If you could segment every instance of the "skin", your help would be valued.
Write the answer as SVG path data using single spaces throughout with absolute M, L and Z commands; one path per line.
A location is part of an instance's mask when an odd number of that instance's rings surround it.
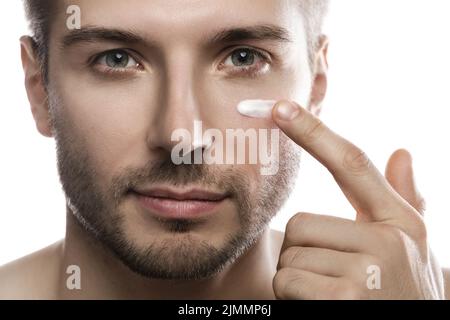
M 175 143 L 169 140 L 171 132 L 179 127 L 190 128 L 194 119 L 201 119 L 213 128 L 280 128 L 285 134 L 329 169 L 357 212 L 356 221 L 308 213 L 297 214 L 290 220 L 284 233 L 266 228 L 256 243 L 243 255 L 213 278 L 198 281 L 147 279 L 132 272 L 88 235 L 76 222 L 68 208 L 66 238 L 47 248 L 0 268 L 0 298 L 78 299 L 82 298 L 137 299 L 202 299 L 280 299 L 443 298 L 446 273 L 442 273 L 427 244 L 425 227 L 422 217 L 422 198 L 415 188 L 410 157 L 406 150 L 395 151 L 387 165 L 384 178 L 358 148 L 329 130 L 317 117 L 326 91 L 327 41 L 322 37 L 311 71 L 306 58 L 306 42 L 299 15 L 290 7 L 291 1 L 265 0 L 257 1 L 228 0 L 194 1 L 153 1 L 151 8 L 143 0 L 121 1 L 113 6 L 105 4 L 111 1 L 93 1 L 70 1 L 83 7 L 83 23 L 108 27 L 127 26 L 157 40 L 157 49 L 147 51 L 154 62 L 145 72 L 111 82 L 81 66 L 83 58 L 90 53 L 115 48 L 117 43 L 90 44 L 61 51 L 58 45 L 66 30 L 55 25 L 64 25 L 64 15 L 58 16 L 52 29 L 50 83 L 71 107 L 71 112 L 67 114 L 87 140 L 87 147 L 100 173 L 100 183 L 105 183 L 121 166 L 142 163 L 156 154 L 157 150 L 170 150 Z M 292 44 L 284 45 L 267 42 L 246 41 L 238 45 L 261 47 L 284 58 L 282 63 L 273 64 L 267 74 L 253 78 L 241 75 L 226 76 L 211 67 L 219 60 L 219 54 L 208 56 L 213 51 L 202 48 L 202 41 L 209 31 L 239 24 L 243 21 L 250 24 L 262 21 L 285 27 L 293 38 Z M 21 41 L 27 93 L 38 131 L 45 136 L 53 136 L 46 92 L 38 62 L 32 50 L 29 38 L 23 37 Z M 281 100 L 274 109 L 272 120 L 245 119 L 234 111 L 237 102 L 250 97 Z M 66 266 L 75 263 L 82 269 L 82 290 L 69 291 L 66 287 Z M 365 287 L 366 267 L 371 264 L 379 265 L 382 272 L 382 290 L 369 290 Z M 217 225 L 228 231 L 237 228 L 232 218 L 209 222 L 217 232 L 209 233 L 209 240 L 216 243 L 223 241 L 224 234 Z M 279 112 L 294 104 L 288 101 L 299 101 L 306 109 L 294 105 L 299 114 L 289 121 L 280 119 Z M 243 169 L 251 179 L 253 191 L 261 184 L 258 167 L 243 165 Z M 226 208 L 228 216 L 232 216 L 234 208 Z
M 273 116 L 278 125 L 293 139 L 303 147 L 329 170 L 356 212 L 356 221 L 329 216 L 306 213 L 298 213 L 291 218 L 287 226 L 274 283 L 274 289 L 277 297 L 281 299 L 444 299 L 444 284 L 442 272 L 427 243 L 427 231 L 422 217 L 423 209 L 423 201 L 412 186 L 410 177 L 404 183 L 397 177 L 394 169 L 398 161 L 411 162 L 409 154 L 402 149 L 392 156 L 387 168 L 387 179 L 375 168 L 362 150 L 330 130 L 316 117 L 303 108 L 288 102 L 281 102 L 274 109 Z M 379 290 L 368 290 L 366 284 L 367 275 L 365 272 L 370 265 L 379 266 L 384 283 Z M 393 189 L 392 185 L 397 186 L 397 191 L 404 193 L 404 198 Z

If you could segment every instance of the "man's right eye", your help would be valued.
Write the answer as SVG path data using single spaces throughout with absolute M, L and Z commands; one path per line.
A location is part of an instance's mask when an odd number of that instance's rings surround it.
M 98 68 L 103 72 L 131 72 L 142 69 L 142 65 L 126 51 L 117 49 L 102 53 L 95 58 L 93 65 Z

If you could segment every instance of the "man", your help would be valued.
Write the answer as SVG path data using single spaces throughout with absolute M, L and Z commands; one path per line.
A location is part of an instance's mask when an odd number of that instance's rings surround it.
M 206 299 L 444 299 L 444 274 L 430 252 L 422 216 L 423 202 L 414 185 L 410 156 L 404 149 L 394 153 L 386 167 L 386 178 L 380 174 L 361 150 L 331 131 L 317 118 L 326 91 L 327 39 L 320 33 L 327 2 L 320 0 L 218 0 L 190 1 L 182 0 L 78 1 L 26 0 L 26 6 L 34 36 L 21 38 L 22 58 L 27 92 L 38 132 L 56 139 L 60 178 L 67 198 L 67 226 L 65 239 L 39 252 L 0 268 L 0 298 L 77 299 L 81 298 L 128 299 Z M 181 127 L 189 131 L 196 121 L 202 121 L 203 126 L 224 132 L 229 129 L 281 129 L 278 157 L 278 170 L 272 175 L 261 175 L 262 163 L 208 164 L 175 164 L 171 155 L 177 143 L 172 134 Z M 300 146 L 310 153 L 330 171 L 356 211 L 356 221 L 307 213 L 296 213 L 289 222 L 284 234 L 269 229 L 268 224 L 290 194 L 298 168 Z M 245 118 L 235 110 L 240 101 L 254 98 L 278 101 L 269 118 Z M 214 140 L 194 146 L 188 152 L 189 159 L 198 149 L 204 153 L 219 142 Z

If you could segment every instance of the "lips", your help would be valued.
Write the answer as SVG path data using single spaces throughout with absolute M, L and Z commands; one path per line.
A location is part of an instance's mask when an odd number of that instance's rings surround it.
M 152 215 L 165 218 L 189 219 L 202 218 L 209 216 L 217 211 L 218 207 L 222 204 L 229 195 L 225 193 L 213 192 L 208 190 L 200 189 L 178 190 L 170 188 L 150 188 L 152 189 L 133 190 L 140 205 Z
M 155 188 L 153 189 L 144 190 L 140 191 L 136 191 L 137 193 L 147 197 L 166 198 L 183 201 L 184 200 L 197 200 L 212 201 L 216 201 L 224 199 L 227 195 L 226 194 L 213 192 L 199 189 L 192 189 L 188 191 L 177 191 L 165 188 Z

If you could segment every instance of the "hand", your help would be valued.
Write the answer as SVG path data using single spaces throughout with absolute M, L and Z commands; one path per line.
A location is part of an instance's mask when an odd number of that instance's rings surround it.
M 422 216 L 424 208 L 422 198 L 415 188 L 412 172 L 411 157 L 406 151 L 400 150 L 393 154 L 386 168 L 386 178 L 378 171 L 363 151 L 328 128 L 316 117 L 293 102 L 281 101 L 274 107 L 272 117 L 283 132 L 314 157 L 328 169 L 353 207 L 356 211 L 356 221 L 329 216 L 306 213 L 298 213 L 291 218 L 287 225 L 273 286 L 276 297 L 280 299 L 444 299 L 444 289 L 441 270 L 428 245 L 426 228 Z M 375 272 L 379 268 L 379 289 L 368 286 L 369 271 Z

